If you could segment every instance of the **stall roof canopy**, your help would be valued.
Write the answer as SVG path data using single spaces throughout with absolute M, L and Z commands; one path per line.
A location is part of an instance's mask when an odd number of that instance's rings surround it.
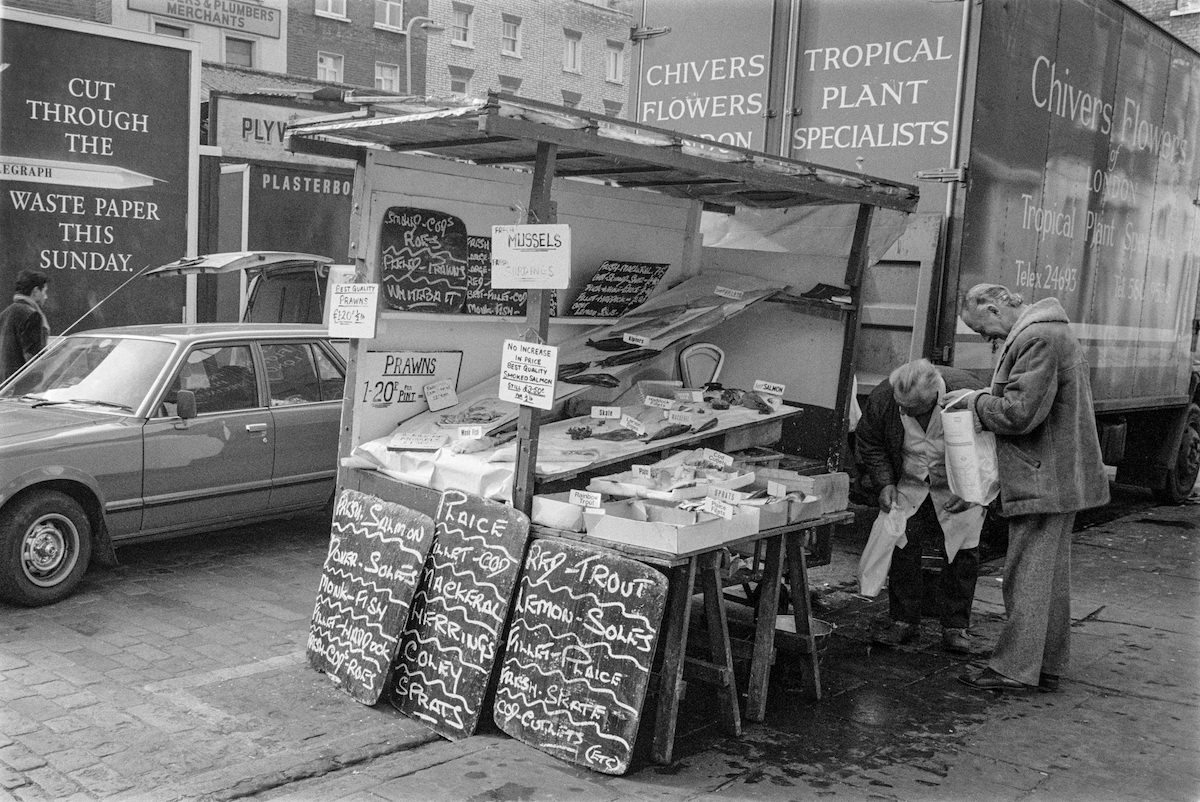
M 349 114 L 308 119 L 287 128 L 288 147 L 296 152 L 347 158 L 359 158 L 363 149 L 422 153 L 490 166 L 533 170 L 541 142 L 556 145 L 555 176 L 596 180 L 623 187 L 638 188 L 725 207 L 747 206 L 775 208 L 816 204 L 865 204 L 907 212 L 915 207 L 919 193 L 914 186 L 729 146 L 685 134 L 500 93 L 492 93 L 485 99 L 453 100 L 406 98 L 376 98 Z

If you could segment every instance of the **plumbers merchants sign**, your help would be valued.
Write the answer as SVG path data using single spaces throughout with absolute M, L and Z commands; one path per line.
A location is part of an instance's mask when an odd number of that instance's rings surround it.
M 570 273 L 571 242 L 569 225 L 561 224 L 547 225 L 526 225 L 492 226 L 492 269 L 491 284 L 493 288 L 541 289 L 567 289 Z
M 554 398 L 554 383 L 557 369 L 558 347 L 516 340 L 506 340 L 503 347 L 499 399 L 547 410 L 552 409 Z

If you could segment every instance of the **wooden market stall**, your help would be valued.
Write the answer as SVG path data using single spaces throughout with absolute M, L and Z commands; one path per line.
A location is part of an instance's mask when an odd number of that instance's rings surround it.
M 361 282 L 381 287 L 376 336 L 352 341 L 340 447 L 339 485 L 434 515 L 437 493 L 468 493 L 505 502 L 530 515 L 538 492 L 620 484 L 602 473 L 702 446 L 718 453 L 771 444 L 810 458 L 821 472 L 841 469 L 859 328 L 859 299 L 865 268 L 897 238 L 918 198 L 912 186 L 750 151 L 591 113 L 494 93 L 485 99 L 438 102 L 408 98 L 369 105 L 352 114 L 306 121 L 288 129 L 288 147 L 294 151 L 353 159 L 357 162 L 349 254 Z M 654 750 L 656 759 L 669 761 L 682 682 L 692 583 L 704 589 L 712 659 L 697 667 L 722 688 L 722 716 L 731 732 L 741 732 L 717 559 L 723 540 L 664 552 L 544 526 L 533 534 L 561 553 L 602 545 L 634 575 L 633 561 L 669 575 L 666 619 Z M 734 388 L 765 380 L 782 396 L 765 406 L 732 409 L 656 437 L 574 444 L 589 417 L 578 411 L 633 398 L 642 408 L 674 388 L 680 350 L 699 342 L 724 357 L 721 381 Z M 760 593 L 748 716 L 761 719 L 773 647 L 775 612 L 785 562 L 795 591 L 797 631 L 808 639 L 813 695 L 821 694 L 807 600 L 801 532 L 831 525 L 841 518 L 816 509 L 802 524 L 766 523 L 725 542 L 765 546 L 766 592 Z M 570 277 L 565 289 L 498 290 L 490 284 L 491 227 L 528 223 L 570 226 Z M 547 413 L 532 405 L 496 403 L 501 342 L 556 346 L 558 371 Z M 455 451 L 441 433 L 450 424 L 479 423 L 488 451 Z M 616 315 L 598 314 L 603 299 L 627 293 L 632 284 L 641 294 Z M 633 358 L 613 358 L 604 344 L 623 341 L 640 346 Z M 627 763 L 611 757 L 591 767 L 619 773 Z

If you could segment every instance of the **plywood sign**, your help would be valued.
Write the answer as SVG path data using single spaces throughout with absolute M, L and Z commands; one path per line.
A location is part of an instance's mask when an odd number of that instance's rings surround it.
M 335 505 L 329 549 L 320 581 L 307 644 L 308 661 L 313 668 L 326 673 L 356 700 L 368 705 L 377 703 L 386 685 L 388 668 L 395 656 L 414 593 L 433 538 L 434 526 L 429 516 L 361 492 L 343 489 Z
M 495 723 L 511 736 L 550 754 L 601 772 L 622 775 L 629 767 L 666 600 L 667 578 L 656 569 L 601 548 L 555 538 L 539 538 L 530 544 L 506 641 L 494 706 Z
M 380 232 L 380 264 L 384 301 L 388 308 L 396 310 L 446 313 L 463 311 L 467 293 L 467 272 L 468 248 L 466 226 L 460 218 L 440 211 L 410 207 L 390 207 L 384 212 Z
M 523 513 L 503 504 L 457 490 L 444 491 L 435 519 L 436 538 L 424 570 L 394 668 L 393 703 L 401 712 L 423 722 L 444 737 L 458 740 L 475 732 L 520 568 L 529 531 L 529 520 Z

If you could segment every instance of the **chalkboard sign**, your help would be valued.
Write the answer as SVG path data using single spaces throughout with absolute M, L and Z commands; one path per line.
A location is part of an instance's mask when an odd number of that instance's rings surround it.
M 420 574 L 434 538 L 434 527 L 431 517 L 349 488 L 340 494 L 335 505 L 329 549 L 320 581 L 307 644 L 309 665 L 330 675 L 356 700 L 368 705 L 377 703 L 387 683 L 387 671 L 395 657 Z
M 474 733 L 502 634 L 529 533 L 529 519 L 522 513 L 503 504 L 457 490 L 444 490 L 435 520 L 435 536 L 393 668 L 392 704 L 405 714 L 423 722 L 445 738 L 458 739 Z
M 571 316 L 619 317 L 644 302 L 666 273 L 669 264 L 610 261 L 604 261 L 573 302 L 570 311 Z
M 438 211 L 409 207 L 390 207 L 384 213 L 380 233 L 380 260 L 384 299 L 388 308 L 397 310 L 435 312 L 462 312 L 466 300 L 468 247 L 465 223 L 458 217 Z
M 522 289 L 496 289 L 491 286 L 491 236 L 468 236 L 467 293 L 464 311 L 468 314 L 492 316 L 525 316 L 527 312 L 527 291 Z M 551 292 L 550 315 L 556 314 L 557 293 Z
M 629 766 L 667 595 L 667 578 L 651 567 L 598 547 L 554 538 L 539 538 L 530 544 L 506 641 L 493 711 L 496 724 L 513 737 L 550 754 L 603 773 L 623 774 Z

